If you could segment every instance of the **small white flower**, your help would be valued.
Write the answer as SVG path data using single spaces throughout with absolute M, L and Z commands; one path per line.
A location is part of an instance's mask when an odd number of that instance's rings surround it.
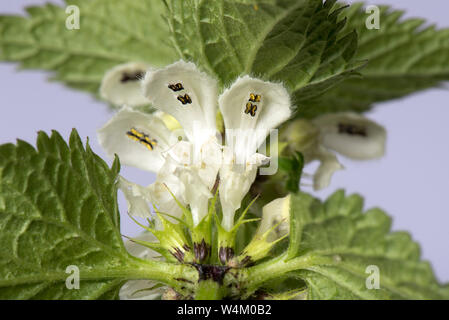
M 120 65 L 117 66 L 107 72 L 103 78 L 100 88 L 100 97 L 116 106 L 120 107 L 124 105 L 135 106 L 141 106 L 148 105 L 149 103 L 142 93 L 140 85 L 140 80 L 144 77 L 146 70 L 150 67 L 144 63 L 135 63 L 133 62 Z
M 260 145 L 264 142 L 270 130 L 277 127 L 291 116 L 291 104 L 290 97 L 286 89 L 282 85 L 263 81 L 245 76 L 240 78 L 228 89 L 223 92 L 219 99 L 219 105 L 223 118 L 224 124 L 226 131 L 226 145 L 233 147 L 237 163 L 244 164 L 248 157 L 252 156 Z
M 326 114 L 316 118 L 312 122 L 319 128 L 320 134 L 320 138 L 322 145 L 333 150 L 349 158 L 359 160 L 368 160 L 382 157 L 385 152 L 386 131 L 383 127 L 361 115 L 354 113 L 347 112 L 343 113 Z
M 290 214 L 291 199 L 291 195 L 286 195 L 288 196 L 282 198 L 278 198 L 272 201 L 265 205 L 262 209 L 262 219 L 257 231 L 255 235 L 262 236 L 266 232 L 278 225 L 272 233 L 270 234 L 269 241 L 273 241 L 289 232 Z
M 218 98 L 217 81 L 198 70 L 194 64 L 180 61 L 161 69 L 149 70 L 142 81 L 143 93 L 151 105 L 163 112 L 170 115 L 180 123 L 187 140 L 177 142 L 177 135 L 171 134 L 160 115 L 150 116 L 125 108 L 121 111 L 99 131 L 99 140 L 109 154 L 118 154 L 123 163 L 159 173 L 155 183 L 146 188 L 147 192 L 134 192 L 130 185 L 125 193 L 128 201 L 138 201 L 130 207 L 134 214 L 145 212 L 141 207 L 143 199 L 154 203 L 159 206 L 159 210 L 177 216 L 176 203 L 168 192 L 167 187 L 183 205 L 189 205 L 193 216 L 194 224 L 198 224 L 208 211 L 208 201 L 212 196 L 212 191 L 217 181 L 217 176 L 220 172 L 219 192 L 223 213 L 222 225 L 229 230 L 233 225 L 235 212 L 254 181 L 258 167 L 269 160 L 266 156 L 257 153 L 257 149 L 265 140 L 270 130 L 278 126 L 291 116 L 291 105 L 289 95 L 282 85 L 266 82 L 246 76 L 239 79 Z M 216 123 L 218 107 L 224 120 L 226 136 L 226 145 L 222 147 Z
M 255 179 L 258 167 L 269 160 L 266 156 L 256 153 L 257 149 L 265 140 L 270 130 L 275 128 L 288 119 L 291 114 L 291 103 L 289 94 L 282 85 L 263 81 L 245 76 L 238 80 L 219 97 L 219 105 L 223 118 L 225 128 L 227 146 L 224 151 L 224 162 L 220 172 L 220 199 L 223 210 L 223 227 L 228 230 L 232 228 L 234 221 L 234 215 Z
M 147 217 L 151 216 L 151 212 L 147 203 L 152 201 L 150 194 L 147 189 L 139 185 L 130 182 L 122 177 L 120 177 L 118 182 L 118 186 L 122 191 L 127 201 L 128 205 L 128 212 L 133 215 L 141 217 Z
M 313 186 L 315 190 L 320 190 L 328 186 L 334 173 L 335 172 L 344 168 L 340 163 L 331 149 L 349 158 L 356 160 L 366 160 L 375 159 L 383 156 L 385 152 L 386 132 L 384 128 L 359 114 L 348 112 L 341 113 L 326 114 L 316 118 L 311 121 L 303 120 L 296 120 L 286 127 L 282 134 L 283 139 L 293 143 L 295 149 L 302 152 L 305 158 L 306 164 L 315 160 L 320 161 L 320 165 L 313 176 Z

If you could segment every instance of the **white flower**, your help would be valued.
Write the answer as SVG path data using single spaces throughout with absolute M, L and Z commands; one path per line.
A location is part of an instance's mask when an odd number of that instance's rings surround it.
M 332 176 L 336 171 L 344 169 L 343 165 L 341 165 L 337 158 L 335 154 L 331 152 L 321 145 L 317 145 L 313 151 L 307 155 L 307 159 L 314 160 L 316 159 L 320 161 L 320 164 L 318 168 L 315 172 L 313 178 L 313 184 L 314 190 L 321 190 L 325 188 L 330 184 Z
M 260 224 L 256 233 L 257 236 L 261 236 L 272 228 L 276 227 L 274 231 L 270 234 L 269 241 L 273 241 L 289 232 L 290 214 L 291 199 L 291 195 L 288 195 L 282 198 L 278 198 L 272 201 L 265 205 L 262 209 L 262 219 Z
M 368 160 L 382 157 L 385 152 L 386 131 L 383 127 L 359 114 L 347 112 L 343 113 L 325 114 L 313 120 L 313 123 L 319 128 L 321 144 L 324 146 L 352 159 L 361 160 Z
M 385 152 L 386 132 L 384 128 L 359 114 L 348 112 L 340 113 L 326 114 L 316 118 L 311 121 L 303 120 L 296 120 L 286 127 L 282 134 L 282 138 L 292 143 L 295 149 L 302 152 L 305 158 L 306 164 L 315 160 L 320 161 L 320 165 L 313 176 L 313 186 L 315 190 L 323 189 L 329 185 L 334 172 L 343 168 L 336 156 L 331 150 L 333 150 L 349 158 L 356 160 L 366 160 L 375 159 L 383 156 Z
M 99 141 L 110 155 L 117 153 L 122 163 L 157 172 L 157 178 L 155 183 L 146 188 L 147 192 L 128 186 L 125 195 L 128 201 L 133 201 L 137 203 L 129 206 L 132 215 L 144 212 L 141 200 L 152 202 L 158 205 L 160 210 L 173 215 L 180 214 L 176 208 L 176 203 L 168 192 L 167 187 L 183 205 L 189 205 L 196 226 L 207 213 L 208 203 L 220 172 L 219 192 L 223 213 L 222 225 L 228 230 L 233 227 L 235 213 L 254 180 L 259 166 L 269 160 L 266 156 L 257 153 L 257 149 L 265 140 L 270 130 L 277 127 L 291 116 L 291 107 L 289 95 L 282 85 L 266 82 L 246 76 L 239 79 L 219 97 L 216 80 L 199 71 L 194 64 L 180 61 L 161 69 L 149 70 L 142 82 L 143 92 L 149 103 L 160 111 L 170 115 L 180 123 L 187 140 L 178 141 L 178 135 L 172 135 L 159 115 L 147 115 L 125 108 L 121 111 L 99 131 Z M 216 120 L 219 107 L 225 126 L 226 145 L 222 146 L 220 142 L 221 136 L 217 130 Z
M 103 78 L 100 88 L 100 97 L 116 106 L 121 106 L 125 105 L 134 106 L 141 106 L 150 104 L 148 101 L 143 95 L 141 91 L 140 82 L 149 66 L 144 63 L 128 63 L 119 65 L 107 72 Z
M 162 69 L 157 69 L 148 71 L 142 84 L 143 93 L 153 106 L 164 112 L 173 116 L 181 125 L 184 130 L 189 141 L 200 146 L 216 133 L 217 93 L 217 85 L 215 80 L 206 74 L 199 71 L 193 63 L 187 63 L 183 61 L 179 61 Z
M 265 141 L 270 129 L 276 128 L 290 117 L 291 113 L 291 103 L 289 95 L 285 88 L 281 85 L 263 81 L 245 76 L 240 78 L 228 89 L 223 92 L 219 99 L 219 106 L 223 117 L 224 125 L 226 129 L 226 143 L 233 148 L 237 163 L 243 164 L 247 158 L 253 156 L 259 146 Z
M 186 199 L 184 195 L 186 187 L 175 174 L 177 171 L 179 164 L 171 155 L 168 155 L 164 164 L 157 174 L 156 181 L 147 188 L 150 194 L 149 201 L 157 205 L 160 211 L 179 218 L 182 214 L 182 211 L 178 204 L 173 200 L 173 195 L 180 201 L 182 205 L 186 205 Z
M 270 160 L 263 155 L 256 153 L 258 147 L 265 141 L 270 129 L 275 128 L 288 119 L 291 114 L 291 101 L 288 93 L 282 85 L 262 81 L 245 76 L 239 79 L 219 97 L 219 105 L 223 118 L 225 128 L 227 146 L 224 151 L 224 163 L 220 171 L 220 199 L 223 211 L 223 227 L 228 230 L 232 228 L 234 221 L 234 215 L 255 179 L 258 167 Z
M 128 206 L 128 212 L 136 216 L 143 217 L 147 217 L 151 216 L 151 212 L 147 202 L 151 202 L 151 198 L 150 194 L 147 189 L 139 185 L 130 182 L 122 177 L 120 177 L 118 182 L 118 186 L 122 191 L 124 195 L 127 200 Z

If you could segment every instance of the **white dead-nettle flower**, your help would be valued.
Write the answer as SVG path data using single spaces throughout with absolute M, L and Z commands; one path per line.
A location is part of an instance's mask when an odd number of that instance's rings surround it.
M 383 127 L 357 113 L 346 112 L 344 113 L 326 114 L 316 118 L 312 121 L 320 129 L 320 139 L 322 144 L 326 147 L 334 150 L 339 153 L 352 159 L 361 160 L 368 160 L 382 157 L 385 152 L 386 131 Z
M 293 144 L 293 147 L 302 152 L 305 158 L 306 164 L 315 160 L 320 161 L 320 165 L 313 176 L 313 186 L 315 190 L 320 190 L 328 186 L 334 172 L 343 168 L 336 156 L 331 150 L 335 151 L 346 157 L 356 160 L 367 160 L 379 158 L 385 154 L 386 130 L 381 126 L 359 114 L 348 112 L 341 113 L 325 114 L 310 121 L 301 119 L 293 122 L 286 127 L 282 134 L 283 139 L 286 139 Z
M 147 64 L 133 62 L 120 65 L 117 66 L 107 72 L 103 78 L 100 88 L 100 94 L 101 98 L 116 106 L 120 107 L 124 105 L 133 106 L 143 106 L 149 104 L 148 100 L 142 94 L 140 83 L 144 76 L 146 71 L 149 67 Z
M 198 224 L 207 213 L 208 201 L 212 196 L 212 191 L 220 174 L 219 190 L 223 213 L 222 226 L 228 230 L 233 227 L 235 211 L 240 208 L 241 202 L 254 181 L 258 167 L 269 160 L 265 155 L 257 153 L 257 149 L 265 140 L 270 130 L 278 126 L 291 116 L 291 106 L 289 94 L 282 85 L 263 81 L 246 76 L 240 78 L 219 96 L 216 80 L 198 70 L 194 64 L 180 61 L 164 68 L 147 71 L 142 83 L 143 95 L 151 105 L 176 119 L 182 127 L 182 132 L 175 134 L 166 127 L 167 119 L 160 114 L 150 115 L 125 107 L 100 130 L 98 134 L 100 143 L 110 155 L 117 154 L 120 158 L 122 163 L 158 173 L 156 182 L 147 187 L 137 186 L 123 179 L 119 182 L 128 201 L 130 214 L 148 217 L 151 209 L 145 210 L 144 204 L 150 202 L 158 206 L 161 212 L 179 216 L 181 213 L 168 189 L 184 205 L 189 205 L 193 216 L 194 224 Z M 225 127 L 226 145 L 221 145 L 221 136 L 217 131 L 216 119 L 218 108 L 221 113 Z M 186 136 L 185 140 L 179 141 L 177 136 Z
M 219 97 L 219 105 L 225 127 L 226 145 L 223 151 L 223 164 L 220 170 L 220 197 L 223 213 L 223 227 L 229 230 L 233 225 L 235 211 L 240 208 L 241 203 L 255 179 L 258 167 L 269 160 L 266 156 L 256 153 L 257 149 L 265 140 L 270 130 L 278 126 L 289 118 L 291 114 L 291 102 L 287 92 L 283 86 L 255 79 L 246 76 L 239 79 Z
M 262 219 L 260 224 L 257 230 L 256 235 L 261 236 L 269 230 L 274 228 L 273 232 L 269 233 L 269 241 L 273 241 L 283 236 L 289 232 L 290 216 L 291 198 L 290 194 L 282 198 L 275 199 L 267 204 L 262 208 Z

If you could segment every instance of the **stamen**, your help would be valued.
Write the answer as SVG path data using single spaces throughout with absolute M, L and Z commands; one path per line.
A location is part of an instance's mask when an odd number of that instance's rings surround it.
M 261 95 L 252 93 L 250 93 L 248 103 L 247 101 L 246 107 L 244 113 L 246 114 L 250 114 L 253 118 L 256 114 L 258 106 L 256 105 L 251 102 L 260 102 L 261 100 Z
M 175 92 L 177 92 L 183 90 L 184 90 L 184 88 L 182 84 L 181 83 L 177 83 L 175 84 L 170 84 L 169 83 L 168 88 Z
M 146 134 L 134 128 L 131 128 L 131 130 L 127 132 L 126 133 L 126 134 L 129 138 L 142 144 L 147 147 L 151 152 L 157 144 L 157 140 L 156 139 L 152 139 Z
M 254 105 L 250 102 L 249 101 L 246 105 L 245 114 L 251 114 L 251 115 L 253 118 L 256 114 L 257 109 L 257 105 Z
M 132 81 L 137 81 L 143 79 L 145 72 L 141 71 L 137 71 L 129 73 L 125 72 L 122 76 L 121 80 L 121 83 L 124 83 Z
M 261 98 L 262 97 L 258 94 L 250 93 L 250 96 L 249 101 L 254 102 L 260 102 Z
M 191 104 L 192 102 L 192 101 L 189 95 L 187 94 L 183 95 L 185 96 L 180 95 L 176 98 L 184 105 L 187 104 Z
M 338 132 L 343 134 L 356 135 L 362 136 L 365 137 L 367 136 L 367 132 L 365 127 L 352 124 L 348 124 L 340 123 L 338 125 Z

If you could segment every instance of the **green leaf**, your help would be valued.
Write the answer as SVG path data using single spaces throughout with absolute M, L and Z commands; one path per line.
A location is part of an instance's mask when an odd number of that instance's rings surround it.
M 449 80 L 449 29 L 438 30 L 433 26 L 426 26 L 424 19 L 401 19 L 403 12 L 394 10 L 387 6 L 379 6 L 380 12 L 380 29 L 368 30 L 364 24 L 369 14 L 365 13 L 364 3 L 357 3 L 341 13 L 349 19 L 342 32 L 349 30 L 356 29 L 359 36 L 356 60 L 368 60 L 367 66 L 360 71 L 362 77 L 357 79 L 347 79 L 318 98 L 299 102 L 298 116 L 311 118 L 323 113 L 352 110 L 358 112 L 368 111 L 374 103 L 399 98 L 420 90 L 439 86 L 441 82 Z
M 65 279 L 70 275 L 65 273 L 67 265 L 77 265 L 81 275 L 101 272 L 101 270 L 119 268 L 128 257 L 124 248 L 119 231 L 119 217 L 116 200 L 116 189 L 115 182 L 120 168 L 117 159 L 111 169 L 92 152 L 88 146 L 85 152 L 75 130 L 70 137 L 70 148 L 55 131 L 50 139 L 45 133 L 41 132 L 37 141 L 38 151 L 25 142 L 19 140 L 17 146 L 9 144 L 0 146 L 0 203 L 4 204 L 0 208 L 0 299 L 42 299 L 97 298 L 114 295 L 115 290 L 123 283 L 123 279 L 99 280 L 93 279 L 82 282 L 79 290 L 68 290 L 65 286 Z M 95 265 L 96 271 L 88 270 Z
M 242 74 L 252 74 L 257 77 L 282 82 L 292 91 L 305 98 L 317 95 L 352 74 L 361 66 L 360 62 L 354 63 L 352 58 L 357 47 L 357 35 L 353 32 L 342 33 L 345 21 L 338 19 L 338 11 L 332 11 L 334 0 L 324 2 L 320 0 L 298 1 L 287 0 L 269 1 L 245 1 L 225 0 L 209 1 L 189 0 L 183 1 L 167 0 L 169 25 L 174 39 L 174 44 L 182 58 L 195 61 L 208 71 L 216 75 L 225 86 Z
M 419 245 L 413 241 L 407 232 L 391 232 L 391 220 L 381 209 L 371 209 L 362 214 L 363 200 L 359 195 L 346 196 L 342 190 L 336 192 L 323 203 L 309 195 L 303 193 L 292 195 L 291 214 L 290 245 L 287 258 L 311 256 L 317 263 L 293 273 L 306 282 L 310 299 L 436 299 L 449 298 L 447 290 L 439 285 L 428 262 L 421 261 Z M 372 274 L 367 272 L 367 266 L 378 266 L 380 273 L 380 289 L 366 289 L 366 279 Z
M 120 225 L 117 204 L 117 191 L 116 182 L 120 168 L 117 158 L 111 168 L 93 152 L 88 145 L 84 148 L 75 129 L 71 134 L 69 146 L 65 143 L 59 134 L 55 131 L 50 138 L 43 132 L 39 133 L 36 151 L 31 145 L 19 140 L 17 145 L 7 144 L 0 146 L 0 299 L 108 299 L 117 298 L 120 287 L 127 279 L 154 279 L 170 284 L 170 273 L 180 271 L 166 263 L 140 260 L 129 255 L 124 246 L 119 229 Z M 78 266 L 80 278 L 80 288 L 69 290 L 66 286 L 66 280 L 73 272 L 65 273 L 68 266 Z
M 110 0 L 66 0 L 67 5 L 78 5 L 80 12 L 80 30 L 70 30 L 66 28 L 66 19 L 70 16 L 65 12 L 66 8 L 50 4 L 40 7 L 27 7 L 28 17 L 4 15 L 0 17 L 0 60 L 20 62 L 22 68 L 43 69 L 55 72 L 54 80 L 62 81 L 72 87 L 88 91 L 97 94 L 103 76 L 107 70 L 119 64 L 133 61 L 138 62 L 145 62 L 157 66 L 164 65 L 176 59 L 175 52 L 169 47 L 167 39 L 169 35 L 167 26 L 162 17 L 163 7 L 162 1 L 148 0 L 132 1 Z

